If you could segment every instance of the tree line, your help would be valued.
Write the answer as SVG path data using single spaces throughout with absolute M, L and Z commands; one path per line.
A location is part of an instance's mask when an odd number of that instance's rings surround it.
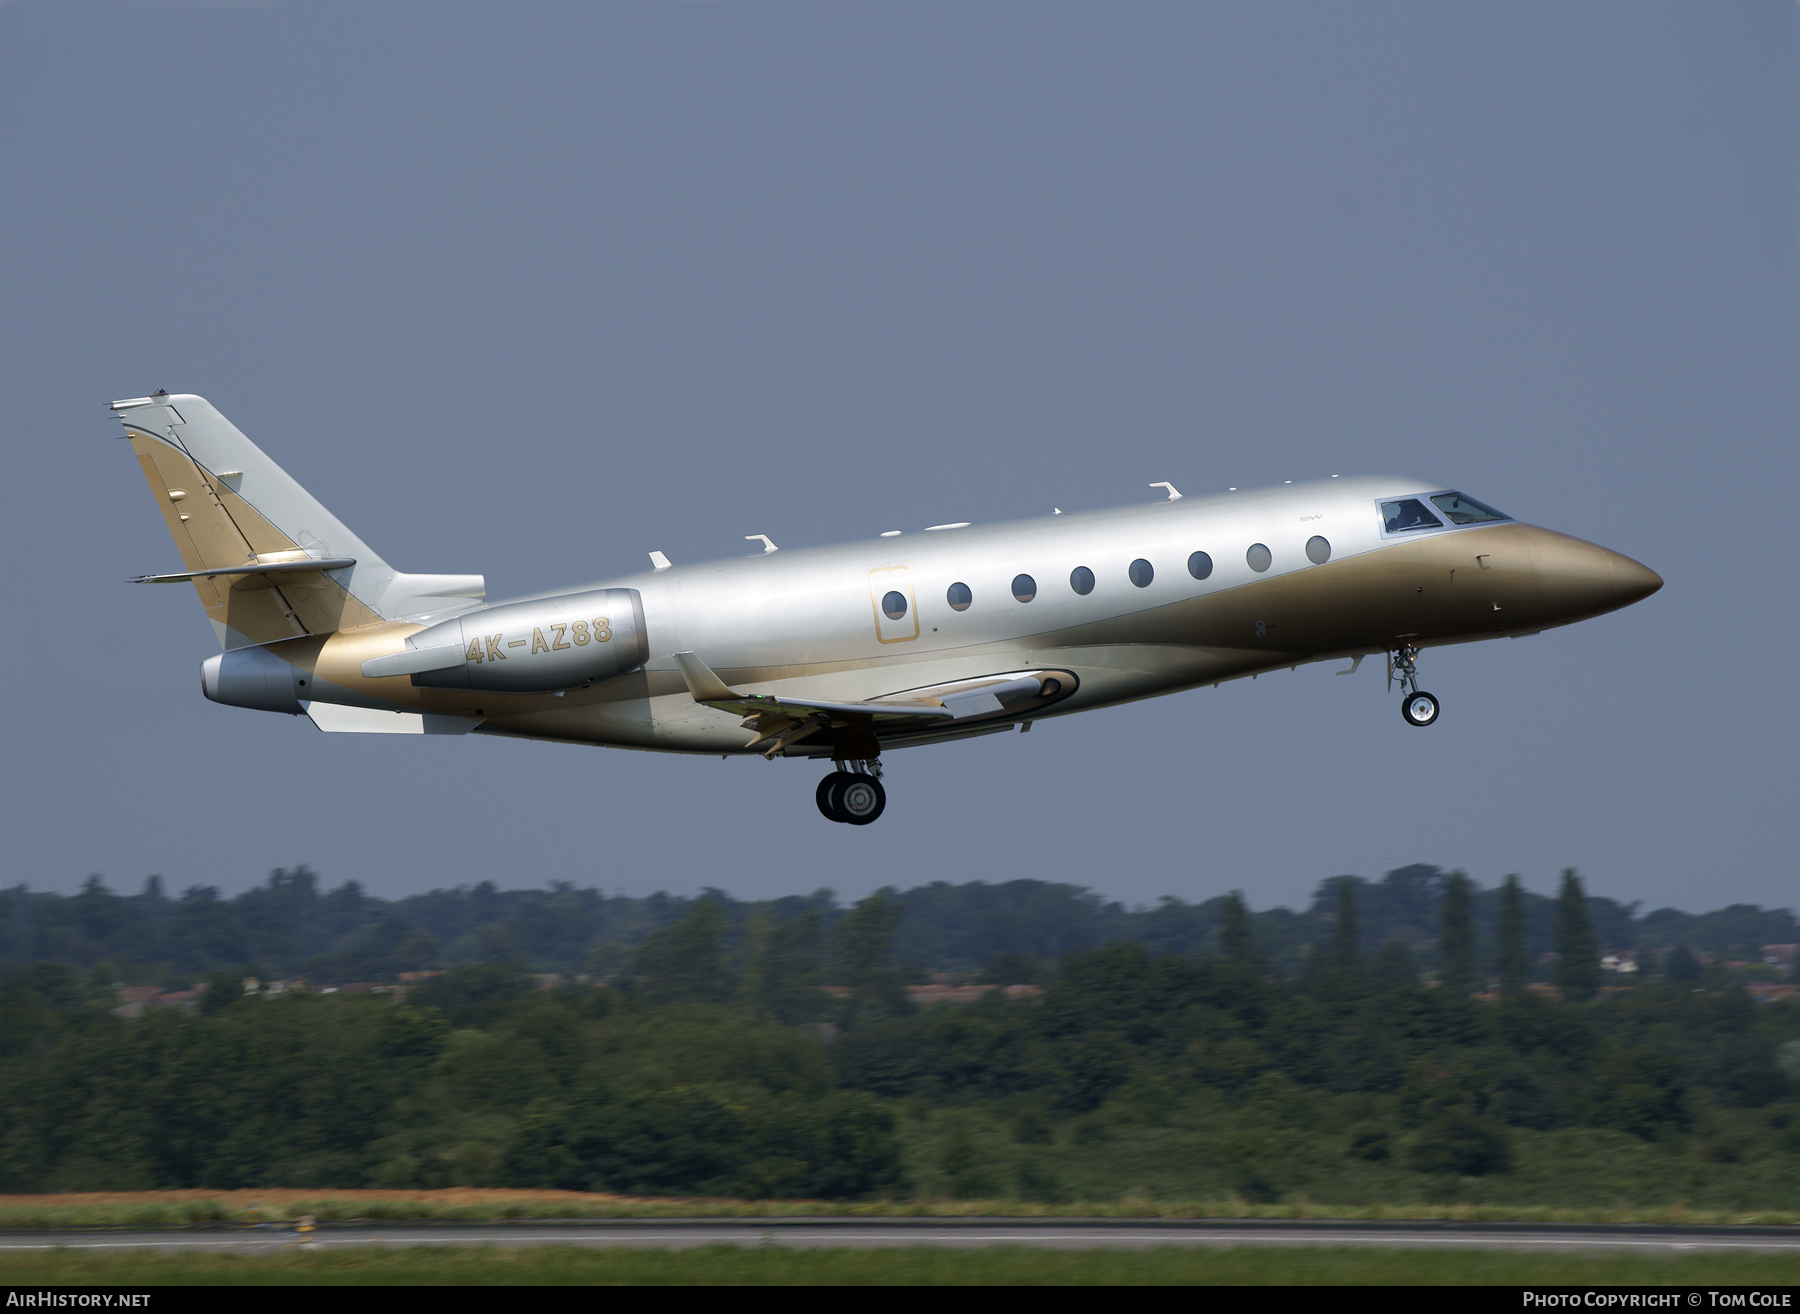
M 500 890 L 491 881 L 386 901 L 370 895 L 353 879 L 326 890 L 315 873 L 304 866 L 273 871 L 264 883 L 229 898 L 213 887 L 194 886 L 172 897 L 154 875 L 137 894 L 121 895 L 94 876 L 72 897 L 23 887 L 0 890 L 0 967 L 59 960 L 87 973 L 103 965 L 120 982 L 178 987 L 224 970 L 333 983 L 391 980 L 398 973 L 484 962 L 528 962 L 541 971 L 610 978 L 627 969 L 647 938 L 705 905 L 717 909 L 734 953 L 771 928 L 812 917 L 823 936 L 848 914 L 831 889 L 766 901 L 742 901 L 714 888 L 692 897 L 657 893 L 637 898 L 557 881 L 542 889 Z M 1390 941 L 1406 946 L 1427 973 L 1440 972 L 1444 954 L 1457 958 L 1452 970 L 1484 981 L 1501 975 L 1504 953 L 1523 956 L 1506 970 L 1546 978 L 1559 942 L 1559 899 L 1522 889 L 1515 876 L 1491 888 L 1433 866 L 1412 865 L 1373 881 L 1346 875 L 1323 880 L 1305 909 L 1246 909 L 1250 938 L 1271 968 L 1292 974 L 1348 933 L 1360 953 L 1374 954 Z M 1169 896 L 1150 906 L 1130 907 L 1068 882 L 935 883 L 885 894 L 906 910 L 894 933 L 895 958 L 916 976 L 926 970 L 976 972 L 1003 958 L 1020 982 L 1034 981 L 1067 954 L 1125 940 L 1154 953 L 1200 954 L 1215 944 L 1234 900 L 1223 896 L 1193 903 Z M 1760 945 L 1800 941 L 1793 911 L 1739 904 L 1699 915 L 1666 908 L 1640 915 L 1638 904 L 1582 895 L 1594 946 L 1635 950 L 1657 962 L 1679 947 L 1684 958 L 1759 958 Z M 1453 895 L 1466 903 L 1475 947 L 1467 953 L 1439 939 L 1443 904 Z M 1353 931 L 1345 931 L 1340 909 L 1347 891 L 1359 909 Z
M 1159 952 L 1128 938 L 1041 961 L 1042 996 L 919 1009 L 905 990 L 906 900 L 882 891 L 844 910 L 815 905 L 788 917 L 704 897 L 644 935 L 611 985 L 544 988 L 523 962 L 472 963 L 432 979 L 401 1002 L 370 996 L 250 996 L 221 981 L 192 1012 L 161 1008 L 129 1021 L 112 1013 L 109 984 L 50 960 L 0 971 L 0 1191 L 259 1186 L 544 1186 L 629 1192 L 849 1198 L 907 1191 L 931 1171 L 961 1190 L 996 1189 L 1047 1199 L 1066 1189 L 1039 1169 L 1050 1144 L 1095 1145 L 1133 1125 L 1192 1156 L 1197 1180 L 1267 1199 L 1309 1181 L 1462 1182 L 1505 1179 L 1520 1137 L 1591 1127 L 1655 1148 L 1704 1136 L 1711 1160 L 1762 1164 L 1800 1153 L 1800 1004 L 1756 1004 L 1714 964 L 1693 981 L 1658 978 L 1611 998 L 1598 996 L 1591 905 L 1570 872 L 1549 912 L 1560 998 L 1530 989 L 1530 906 L 1516 882 L 1500 887 L 1491 937 L 1481 926 L 1472 882 L 1446 876 L 1433 928 L 1438 979 L 1427 981 L 1404 941 L 1372 941 L 1358 883 L 1331 886 L 1330 934 L 1290 972 L 1279 967 L 1243 899 L 1222 899 L 1212 940 L 1194 952 Z M 968 1126 L 1003 1117 L 1021 1151 L 1019 1176 L 1001 1183 Z M 933 1159 L 909 1169 L 905 1150 L 941 1115 L 950 1129 Z M 1497 1000 L 1473 997 L 1486 953 L 1497 964 Z

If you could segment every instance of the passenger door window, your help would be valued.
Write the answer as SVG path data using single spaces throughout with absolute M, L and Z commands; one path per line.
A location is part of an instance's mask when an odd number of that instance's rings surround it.
M 869 573 L 870 594 L 878 641 L 885 644 L 915 640 L 920 633 L 916 602 L 909 568 L 901 566 L 874 570 Z

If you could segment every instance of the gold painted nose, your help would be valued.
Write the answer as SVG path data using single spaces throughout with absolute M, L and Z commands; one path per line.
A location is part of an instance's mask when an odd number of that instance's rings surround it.
M 1632 604 L 1657 592 L 1664 584 L 1662 577 L 1649 568 L 1631 558 L 1609 551 L 1608 556 L 1612 565 L 1613 586 L 1619 597 L 1618 605 L 1623 606 Z
M 1635 603 L 1659 590 L 1664 582 L 1658 574 L 1633 559 L 1570 536 L 1544 530 L 1537 544 L 1537 561 L 1543 601 L 1551 612 L 1570 619 L 1601 614 Z

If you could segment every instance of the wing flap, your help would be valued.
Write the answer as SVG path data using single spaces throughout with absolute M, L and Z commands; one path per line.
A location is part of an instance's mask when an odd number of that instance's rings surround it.
M 696 702 L 741 714 L 747 717 L 776 713 L 796 720 L 847 717 L 887 720 L 954 720 L 958 714 L 937 700 L 912 699 L 854 703 L 768 695 L 742 694 L 732 690 L 693 652 L 674 654 L 690 693 Z
M 476 729 L 480 721 L 432 713 L 395 712 L 314 701 L 303 701 L 300 705 L 320 731 L 335 733 L 374 733 L 428 735 L 464 734 Z

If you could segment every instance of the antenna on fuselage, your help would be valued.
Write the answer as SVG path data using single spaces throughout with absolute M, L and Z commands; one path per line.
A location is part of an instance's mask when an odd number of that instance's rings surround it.
M 1166 481 L 1153 483 L 1147 485 L 1154 488 L 1162 488 L 1168 490 L 1168 496 L 1164 500 L 1170 502 L 1181 499 L 1183 495 L 1177 490 L 1172 483 Z

